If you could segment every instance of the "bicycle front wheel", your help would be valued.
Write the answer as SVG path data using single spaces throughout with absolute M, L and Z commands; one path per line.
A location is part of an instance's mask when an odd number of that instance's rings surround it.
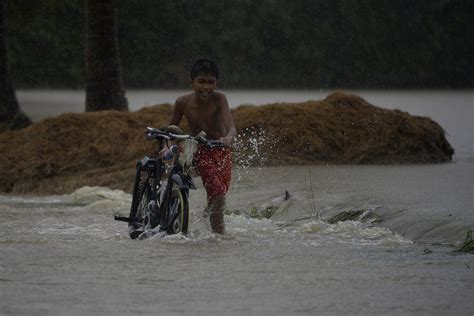
M 180 233 L 187 234 L 188 230 L 189 218 L 189 206 L 187 194 L 182 190 L 178 188 L 174 188 L 171 195 L 168 206 L 168 211 L 172 216 L 169 231 L 170 234 L 176 234 Z
M 129 217 L 130 218 L 129 227 L 129 233 L 131 238 L 134 239 L 147 229 L 150 223 L 150 216 L 148 208 L 151 200 L 151 189 L 149 183 L 141 183 L 137 188 L 136 192 L 133 193 L 133 197 L 132 204 Z

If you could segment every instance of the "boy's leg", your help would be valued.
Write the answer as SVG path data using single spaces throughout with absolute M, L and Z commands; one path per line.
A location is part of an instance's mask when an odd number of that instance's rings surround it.
M 211 175 L 206 178 L 206 181 L 203 180 L 205 189 L 206 189 L 210 221 L 211 227 L 213 232 L 220 234 L 224 234 L 225 229 L 224 226 L 224 218 L 225 196 L 228 187 L 222 181 L 218 175 Z
M 224 232 L 224 217 L 223 213 L 225 205 L 225 195 L 229 189 L 231 177 L 231 154 L 230 150 L 211 150 L 200 148 L 195 161 L 196 168 L 201 177 L 207 193 L 208 206 L 210 213 L 210 221 L 213 232 L 223 234 Z
M 225 230 L 224 219 L 224 214 L 223 214 L 225 203 L 225 196 L 223 195 L 219 195 L 214 198 L 210 205 L 210 220 L 212 231 L 219 234 L 224 234 Z

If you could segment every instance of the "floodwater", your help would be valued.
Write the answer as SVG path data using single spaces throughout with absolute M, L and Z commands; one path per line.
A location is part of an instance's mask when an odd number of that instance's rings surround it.
M 164 314 L 229 315 L 348 314 L 386 314 L 473 315 L 472 298 L 474 294 L 474 259 L 473 255 L 453 253 L 455 246 L 461 242 L 469 229 L 474 229 L 474 183 L 473 91 L 364 92 L 360 90 L 359 95 L 376 105 L 404 110 L 417 115 L 430 116 L 444 127 L 456 152 L 455 162 L 435 165 L 379 166 L 247 167 L 245 158 L 234 167 L 232 186 L 228 196 L 226 222 L 227 234 L 223 237 L 212 234 L 203 216 L 204 200 L 202 185 L 198 182 L 198 191 L 191 192 L 192 221 L 189 236 L 154 237 L 143 241 L 129 240 L 125 223 L 112 221 L 115 213 L 127 214 L 131 199 L 129 194 L 104 188 L 85 187 L 65 196 L 22 196 L 0 195 L 0 314 Z M 227 93 L 232 106 L 244 103 L 259 104 L 278 101 L 300 101 L 325 98 L 317 92 L 296 92 L 240 92 Z M 324 219 L 347 210 L 363 210 L 366 220 L 328 224 Z M 270 219 L 254 217 L 269 209 L 277 210 Z M 172 101 L 170 96 L 150 100 L 148 105 Z M 37 96 L 41 104 L 48 104 L 47 95 Z M 268 141 L 268 135 L 260 135 L 256 143 Z M 41 115 L 58 115 L 53 109 Z M 286 190 L 291 197 L 284 201 Z M 30 114 L 25 102 L 24 111 Z

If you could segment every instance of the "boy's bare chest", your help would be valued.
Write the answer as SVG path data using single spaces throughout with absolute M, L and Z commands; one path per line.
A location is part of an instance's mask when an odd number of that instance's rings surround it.
M 198 106 L 191 106 L 186 109 L 184 114 L 191 128 L 195 127 L 199 127 L 203 129 L 213 129 L 214 125 L 219 121 L 220 112 L 217 106 L 200 107 Z

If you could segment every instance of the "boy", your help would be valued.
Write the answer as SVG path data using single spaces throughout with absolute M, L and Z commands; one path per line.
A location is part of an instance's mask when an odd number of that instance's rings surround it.
M 226 97 L 222 92 L 216 91 L 219 75 L 217 64 L 210 59 L 199 59 L 193 65 L 190 72 L 190 82 L 193 92 L 178 98 L 175 103 L 169 125 L 178 125 L 184 115 L 191 130 L 191 134 L 195 135 L 202 131 L 206 132 L 207 138 L 221 141 L 227 147 L 210 149 L 204 145 L 200 145 L 194 159 L 196 170 L 201 177 L 207 194 L 208 207 L 210 211 L 210 221 L 213 232 L 220 234 L 224 234 L 223 210 L 225 205 L 225 195 L 229 189 L 231 177 L 231 147 L 234 138 L 237 134 Z

